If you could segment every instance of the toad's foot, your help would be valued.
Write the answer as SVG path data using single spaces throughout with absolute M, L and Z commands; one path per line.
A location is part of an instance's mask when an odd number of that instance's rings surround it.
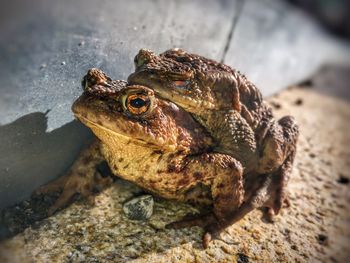
M 48 213 L 49 216 L 56 212 L 59 209 L 67 205 L 75 194 L 79 194 L 87 199 L 90 204 L 94 204 L 94 195 L 96 192 L 96 190 L 100 190 L 104 188 L 112 183 L 112 177 L 102 177 L 97 171 L 93 174 L 77 174 L 71 173 L 67 175 L 65 179 L 58 179 L 58 180 L 41 187 L 36 191 L 36 194 L 47 194 L 53 192 L 62 191 L 59 197 L 51 207 L 49 208 Z
M 266 210 L 264 210 L 264 214 L 263 217 L 266 221 L 271 223 L 275 222 L 276 217 L 278 214 L 278 213 L 282 207 L 283 208 L 287 208 L 290 207 L 290 202 L 288 198 L 280 195 L 275 197 L 275 200 L 278 200 L 274 205 L 273 203 L 266 207 Z M 277 204 L 281 202 L 279 200 L 283 200 L 281 208 Z M 277 213 L 275 212 L 278 211 Z
M 202 244 L 204 249 L 208 248 L 210 241 L 214 239 L 220 239 L 220 234 L 225 227 L 224 227 L 226 224 L 221 225 L 220 223 L 213 213 L 202 215 L 197 216 L 193 216 L 189 217 L 187 216 L 183 219 L 166 225 L 166 228 L 171 229 L 169 228 L 178 229 L 188 227 L 196 226 L 203 227 L 205 230 L 204 234 L 202 237 Z
M 179 229 L 187 227 L 197 226 L 201 227 L 205 227 L 217 221 L 214 215 L 215 214 L 209 213 L 209 214 L 201 215 L 194 215 L 186 216 L 182 219 L 178 221 L 170 223 L 167 226 L 166 224 L 166 228 L 172 229 L 171 228 L 175 229 Z

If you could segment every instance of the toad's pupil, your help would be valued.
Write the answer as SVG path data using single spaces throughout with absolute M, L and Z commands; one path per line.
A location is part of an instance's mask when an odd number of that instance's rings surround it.
M 130 105 L 135 108 L 140 108 L 146 105 L 146 101 L 140 98 L 135 98 L 137 99 L 134 99 L 130 101 Z

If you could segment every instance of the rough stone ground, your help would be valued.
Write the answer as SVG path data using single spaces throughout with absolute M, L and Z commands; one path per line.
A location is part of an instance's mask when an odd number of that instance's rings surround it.
M 133 221 L 126 219 L 122 212 L 122 203 L 139 191 L 135 186 L 118 180 L 113 186 L 98 195 L 96 206 L 91 206 L 81 199 L 54 216 L 32 223 L 42 216 L 43 211 L 31 206 L 35 203 L 46 201 L 30 201 L 2 212 L 2 228 L 9 227 L 8 233 L 15 232 L 30 224 L 24 231 L 0 243 L 0 262 L 174 262 L 348 262 L 350 255 L 350 186 L 349 182 L 350 174 L 350 101 L 348 96 L 350 79 L 348 70 L 338 69 L 323 71 L 311 81 L 304 83 L 298 87 L 293 87 L 268 99 L 278 117 L 288 114 L 294 115 L 301 128 L 301 132 L 295 166 L 289 186 L 291 207 L 283 210 L 274 223 L 268 223 L 262 220 L 262 211 L 256 210 L 222 234 L 222 240 L 215 240 L 206 251 L 201 248 L 202 229 L 196 227 L 180 230 L 163 229 L 165 224 L 180 218 L 187 213 L 196 209 L 188 205 L 156 199 L 154 214 L 148 222 Z

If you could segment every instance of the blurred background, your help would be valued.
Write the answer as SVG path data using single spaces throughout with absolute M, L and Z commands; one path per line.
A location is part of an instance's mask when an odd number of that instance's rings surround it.
M 266 97 L 290 85 L 301 82 L 313 75 L 321 66 L 331 63 L 343 64 L 349 61 L 349 40 L 350 34 L 349 1 L 335 0 L 284 1 L 280 0 L 232 0 L 156 1 L 74 0 L 51 1 L 41 0 L 2 1 L 0 15 L 0 210 L 26 198 L 39 186 L 63 174 L 69 167 L 81 148 L 92 138 L 90 132 L 73 119 L 70 109 L 71 103 L 81 94 L 80 79 L 90 67 L 99 67 L 115 79 L 125 79 L 133 71 L 133 57 L 141 47 L 160 52 L 173 47 L 179 47 L 223 62 L 241 71 L 260 88 Z

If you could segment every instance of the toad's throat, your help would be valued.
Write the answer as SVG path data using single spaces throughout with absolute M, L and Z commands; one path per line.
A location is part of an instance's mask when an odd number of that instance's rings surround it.
M 128 143 L 126 144 L 134 144 L 145 147 L 150 148 L 158 148 L 160 147 L 156 147 L 156 144 L 148 141 L 147 142 L 141 139 L 131 137 L 126 135 L 107 128 L 103 126 L 102 126 L 95 122 L 90 120 L 87 118 L 75 113 L 75 116 L 94 131 L 99 129 L 104 131 L 109 134 L 111 134 L 115 137 L 122 139 L 121 141 L 124 141 Z

